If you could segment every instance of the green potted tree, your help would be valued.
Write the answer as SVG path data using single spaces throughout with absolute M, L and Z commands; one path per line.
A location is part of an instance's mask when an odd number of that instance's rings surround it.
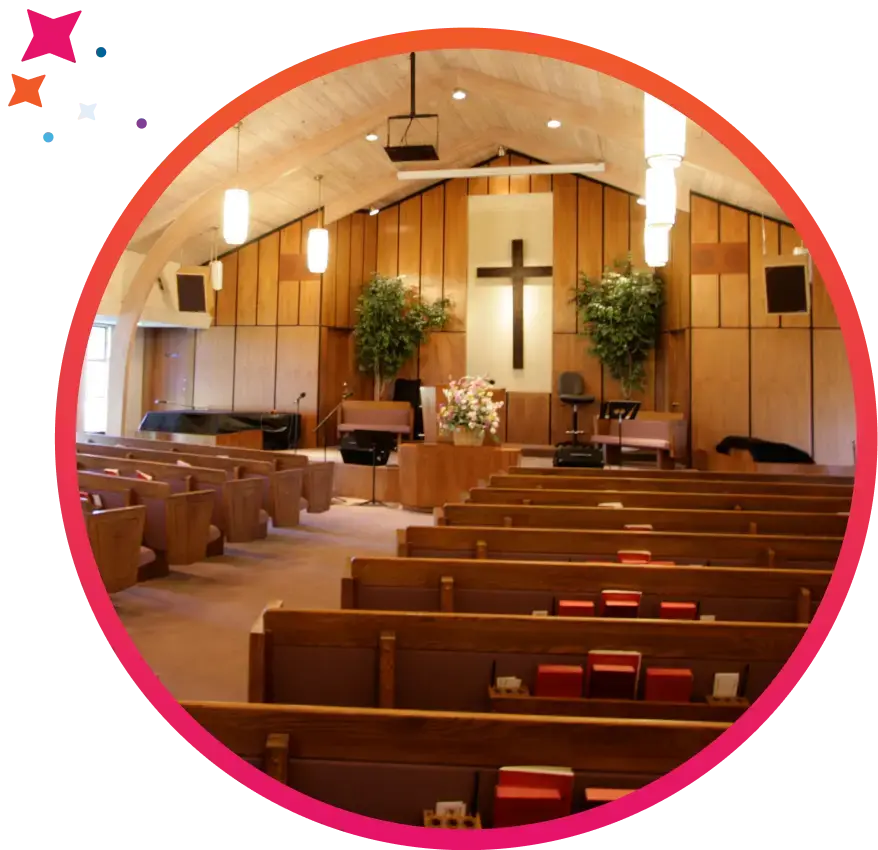
M 378 400 L 382 398 L 387 387 L 407 362 L 411 359 L 433 331 L 440 330 L 446 325 L 449 318 L 450 299 L 441 298 L 431 303 L 422 300 L 414 288 L 405 286 L 402 277 L 389 277 L 375 274 L 364 287 L 355 309 L 357 317 L 354 333 L 357 360 L 360 371 L 372 374 L 374 381 L 374 399 Z
M 598 281 L 581 274 L 573 301 L 581 314 L 584 335 L 590 338 L 593 352 L 620 384 L 624 398 L 629 399 L 634 391 L 642 391 L 645 383 L 645 366 L 650 350 L 655 347 L 659 330 L 660 311 L 663 301 L 663 282 L 653 271 L 635 271 L 630 255 L 625 262 L 616 262 L 614 270 L 607 269 Z

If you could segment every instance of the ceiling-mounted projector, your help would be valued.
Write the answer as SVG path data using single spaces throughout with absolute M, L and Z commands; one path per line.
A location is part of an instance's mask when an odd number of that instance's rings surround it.
M 439 157 L 438 149 L 439 119 L 438 114 L 420 114 L 416 112 L 415 77 L 415 53 L 410 53 L 411 76 L 410 87 L 411 92 L 410 111 L 407 115 L 389 116 L 387 126 L 387 138 L 385 150 L 390 160 L 395 163 L 426 161 L 437 161 Z

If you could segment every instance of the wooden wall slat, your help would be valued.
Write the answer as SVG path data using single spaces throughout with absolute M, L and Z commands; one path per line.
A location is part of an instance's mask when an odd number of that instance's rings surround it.
M 422 298 L 429 303 L 442 298 L 443 286 L 444 205 L 445 201 L 444 185 L 440 185 L 424 193 L 422 197 L 421 220 L 421 255 L 420 288 Z
M 811 342 L 809 329 L 788 329 L 754 328 L 751 337 L 751 435 L 756 438 L 790 444 L 810 454 L 812 449 L 811 428 Z
M 394 205 L 381 211 L 378 215 L 378 238 L 377 269 L 380 275 L 394 278 L 398 273 L 399 229 L 399 206 Z
M 489 177 L 488 189 L 488 193 L 492 195 L 505 195 L 510 194 L 510 175 L 505 176 Z M 511 159 L 509 155 L 496 158 L 489 163 L 489 167 L 508 167 L 511 163 Z
M 364 249 L 363 276 L 364 282 L 368 282 L 376 273 L 378 269 L 377 260 L 378 230 L 378 215 L 368 215 L 364 222 Z
M 692 327 L 718 327 L 720 322 L 720 303 L 719 276 L 715 274 L 692 274 L 691 315 Z M 690 218 L 691 240 L 693 244 L 713 244 L 719 242 L 719 206 L 716 202 L 693 194 L 690 204 Z
M 629 249 L 630 230 L 629 219 L 629 195 L 621 190 L 609 187 L 604 187 L 604 240 L 603 265 L 611 269 L 619 262 L 625 262 Z
M 280 239 L 279 232 L 275 231 L 259 240 L 257 306 L 257 325 L 278 325 L 278 286 L 279 264 L 279 247 Z
M 750 314 L 749 301 L 750 283 L 748 274 L 721 274 L 719 278 L 719 324 L 723 327 L 748 327 Z M 720 221 L 719 234 L 721 243 L 747 243 L 749 236 L 749 218 L 746 212 L 722 204 L 719 208 Z
M 856 420 L 853 389 L 850 366 L 841 331 L 833 329 L 813 329 L 814 395 L 815 402 L 814 417 L 814 459 L 817 464 L 854 465 L 852 442 L 856 439 Z
M 351 235 L 352 216 L 347 216 L 337 222 L 336 227 L 337 250 L 335 268 L 335 324 L 339 327 L 347 328 L 351 326 L 350 309 L 350 297 L 352 252 Z
M 233 384 L 235 360 L 235 345 L 236 329 L 232 326 L 219 326 L 195 332 L 194 390 L 192 403 L 194 407 L 213 408 L 231 410 L 233 405 Z
M 327 226 L 329 238 L 328 264 L 325 272 L 322 276 L 321 287 L 321 302 L 320 325 L 334 327 L 336 323 L 336 267 L 339 260 L 338 227 L 338 222 L 333 222 Z
M 298 394 L 304 391 L 308 394 L 300 403 L 302 422 L 300 447 L 309 448 L 317 445 L 313 430 L 317 423 L 317 410 L 319 386 L 319 342 L 320 328 L 315 327 L 279 327 L 277 341 L 277 362 L 275 392 L 275 405 L 278 410 L 295 411 Z
M 238 326 L 235 347 L 234 395 L 233 404 L 235 410 L 248 411 L 261 411 L 270 410 L 275 407 L 275 381 L 277 338 L 277 327 L 247 326 Z
M 529 193 L 531 190 L 531 177 L 528 175 L 515 175 L 509 177 L 509 190 L 510 194 L 516 194 Z M 531 161 L 529 158 L 514 154 L 510 156 L 510 165 L 515 167 L 530 165 Z
M 351 235 L 350 264 L 349 268 L 350 280 L 348 303 L 348 315 L 350 327 L 355 327 L 357 320 L 356 309 L 363 285 L 367 279 L 364 272 L 365 264 L 365 244 L 366 216 L 362 214 L 356 214 L 351 217 Z
M 751 214 L 750 221 L 750 327 L 775 327 L 780 327 L 779 316 L 768 316 L 762 259 L 764 246 L 765 256 L 778 256 L 778 223 Z
M 223 268 L 223 288 L 218 294 L 216 308 L 215 325 L 232 326 L 236 324 L 237 318 L 237 287 L 238 253 L 236 252 L 222 258 Z
M 817 266 L 813 264 L 812 310 L 813 328 L 839 328 L 839 323 L 836 313 L 824 281 Z
M 450 308 L 451 316 L 446 331 L 465 331 L 466 327 L 468 260 L 468 216 L 467 185 L 465 180 L 452 180 L 445 184 L 445 234 L 444 257 L 443 290 L 444 296 L 453 302 Z
M 691 414 L 692 426 L 691 449 L 714 452 L 716 444 L 728 435 L 748 435 L 750 426 L 749 333 L 748 329 L 693 329 L 691 352 Z
M 238 252 L 237 301 L 237 325 L 255 325 L 257 316 L 257 298 L 259 247 L 256 241 L 242 247 Z
M 447 384 L 450 378 L 456 379 L 466 375 L 466 334 L 459 332 L 440 332 L 432 334 L 420 350 L 420 377 L 423 386 L 437 386 Z
M 301 222 L 296 222 L 280 230 L 280 243 L 279 248 L 280 254 L 278 292 L 278 315 L 277 320 L 279 325 L 297 325 L 299 321 L 299 308 L 300 280 L 292 276 L 287 270 L 289 263 L 288 258 L 301 258 L 301 245 L 302 227 Z
M 575 333 L 577 325 L 576 308 L 571 302 L 577 282 L 578 275 L 577 258 L 577 178 L 572 175 L 557 175 L 554 186 L 553 199 L 553 305 L 552 327 L 555 333 L 567 332 Z
M 317 276 L 312 278 L 303 277 L 300 282 L 299 321 L 300 325 L 320 325 L 321 297 L 321 278 Z M 302 232 L 301 251 L 303 255 L 307 255 L 307 241 L 310 230 L 318 226 L 318 217 L 316 213 L 309 216 L 302 221 Z
M 665 287 L 665 305 L 662 311 L 661 326 L 663 330 L 681 330 L 690 326 L 690 307 L 691 289 L 690 266 L 690 213 L 678 210 L 675 226 L 671 229 L 669 262 L 661 274 Z
M 780 253 L 784 255 L 793 253 L 794 248 L 803 246 L 803 242 L 793 227 L 784 224 L 779 227 L 780 245 Z M 807 328 L 811 327 L 812 321 L 811 313 L 806 314 L 783 316 L 780 317 L 780 326 L 786 328 Z
M 417 195 L 401 204 L 399 208 L 399 259 L 398 274 L 404 276 L 406 285 L 420 291 L 421 253 L 422 195 Z
M 632 255 L 632 261 L 636 269 L 646 269 L 644 237 L 646 207 L 640 204 L 636 196 L 632 195 L 629 198 L 630 246 L 630 251 Z

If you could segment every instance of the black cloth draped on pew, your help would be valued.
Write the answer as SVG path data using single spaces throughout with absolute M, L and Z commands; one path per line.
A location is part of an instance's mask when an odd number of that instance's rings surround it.
M 283 450 L 296 447 L 299 441 L 301 423 L 299 414 L 262 412 L 206 410 L 170 410 L 166 411 L 148 411 L 139 425 L 140 431 L 201 435 L 229 434 L 249 430 L 261 430 L 263 434 L 263 445 L 266 450 Z
M 728 436 L 716 445 L 716 452 L 727 455 L 733 449 L 749 451 L 754 462 L 759 463 L 773 463 L 814 464 L 814 460 L 805 452 L 788 444 L 767 441 L 757 438 L 737 436 Z

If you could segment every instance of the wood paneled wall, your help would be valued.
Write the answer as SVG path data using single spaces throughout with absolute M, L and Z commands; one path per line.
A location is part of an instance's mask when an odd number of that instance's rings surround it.
M 691 199 L 691 263 L 688 333 L 690 337 L 692 449 L 710 451 L 723 436 L 742 435 L 791 444 L 812 455 L 818 464 L 847 465 L 853 464 L 852 442 L 855 438 L 855 419 L 850 371 L 836 316 L 818 269 L 814 268 L 811 314 L 779 317 L 767 315 L 761 255 L 787 254 L 803 243 L 792 227 L 694 194 Z M 679 310 L 670 311 L 680 325 L 685 318 L 684 300 L 680 291 L 676 295 Z M 668 340 L 664 340 L 662 357 L 670 359 Z
M 206 331 L 152 331 L 151 354 L 156 363 L 150 396 L 215 408 L 292 409 L 299 391 L 308 393 L 302 404 L 305 447 L 323 444 L 313 427 L 337 404 L 346 382 L 359 398 L 372 396 L 372 379 L 356 370 L 352 330 L 360 289 L 371 274 L 401 275 L 427 299 L 450 298 L 452 318 L 444 332 L 434 334 L 400 376 L 421 379 L 424 385 L 440 385 L 465 373 L 468 248 L 467 195 L 553 192 L 555 239 L 553 384 L 562 371 L 579 371 L 598 401 L 619 396 L 619 388 L 589 353 L 589 341 L 578 335 L 579 317 L 571 300 L 580 270 L 594 276 L 630 252 L 641 263 L 643 210 L 629 194 L 588 179 L 571 176 L 489 176 L 491 166 L 531 164 L 529 157 L 511 154 L 487 162 L 485 177 L 444 182 L 382 210 L 377 216 L 358 213 L 331 224 L 329 269 L 322 277 L 308 273 L 305 258 L 308 231 L 317 225 L 316 214 L 297 221 L 223 256 L 224 286 L 211 306 L 216 324 Z M 509 393 L 506 441 L 543 444 L 564 440 L 572 415 L 551 393 Z M 645 409 L 656 406 L 655 363 L 650 360 L 648 384 L 641 396 Z M 589 432 L 596 407 L 581 411 L 580 426 Z M 332 422 L 325 435 L 332 446 L 338 437 Z M 177 357 L 172 369 L 165 360 L 170 355 Z

